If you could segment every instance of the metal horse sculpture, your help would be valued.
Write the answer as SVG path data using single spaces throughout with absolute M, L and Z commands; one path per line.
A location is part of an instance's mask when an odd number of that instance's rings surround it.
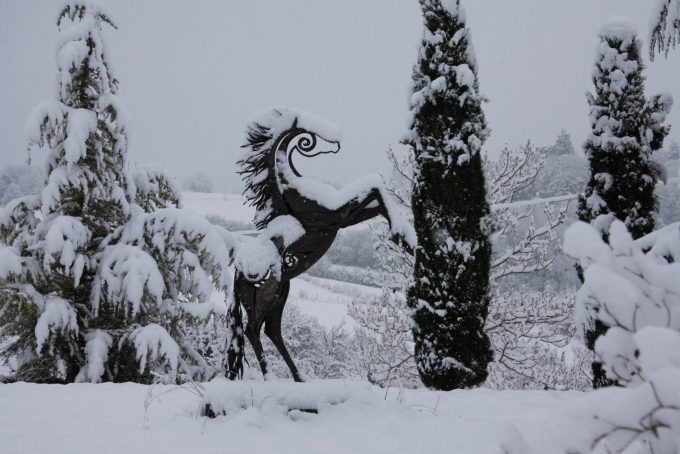
M 252 345 L 263 374 L 267 376 L 267 367 L 260 338 L 262 327 L 284 359 L 295 381 L 303 381 L 283 341 L 281 330 L 282 313 L 288 297 L 291 280 L 306 271 L 320 259 L 331 246 L 339 230 L 381 215 L 393 226 L 390 204 L 384 203 L 389 195 L 384 189 L 381 179 L 367 178 L 340 190 L 302 176 L 294 163 L 295 158 L 312 157 L 325 153 L 337 153 L 340 149 L 339 134 L 335 134 L 333 128 L 307 114 L 287 109 L 272 109 L 250 124 L 247 130 L 246 156 L 238 162 L 246 187 L 245 196 L 256 209 L 255 223 L 258 230 L 265 230 L 270 223 L 279 216 L 293 216 L 304 229 L 304 234 L 287 246 L 280 240 L 274 240 L 278 249 L 280 261 L 278 273 L 268 272 L 263 275 L 236 272 L 234 286 L 234 300 L 229 311 L 231 336 L 228 340 L 225 369 L 227 377 L 233 379 L 242 377 L 244 334 Z M 408 246 L 405 240 L 408 234 L 394 233 L 393 240 Z M 245 309 L 247 322 L 244 330 L 241 307 Z

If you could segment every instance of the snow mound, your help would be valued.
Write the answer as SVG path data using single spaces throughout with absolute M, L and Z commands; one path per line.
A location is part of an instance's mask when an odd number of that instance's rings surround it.
M 250 381 L 231 381 L 224 378 L 218 378 L 206 384 L 203 398 L 200 405 L 202 416 L 232 415 L 250 409 L 254 409 L 265 414 L 283 414 L 295 419 L 302 413 L 318 414 L 333 406 L 344 404 L 349 402 L 368 405 L 380 404 L 380 400 L 373 392 L 368 384 L 356 382 L 347 382 L 343 380 L 318 380 L 302 383 L 283 381 L 256 382 Z

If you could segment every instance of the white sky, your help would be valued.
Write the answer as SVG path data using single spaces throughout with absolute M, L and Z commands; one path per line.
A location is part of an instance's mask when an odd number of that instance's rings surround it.
M 422 25 L 417 0 L 109 0 L 105 2 L 121 29 L 107 33 L 113 66 L 121 83 L 121 97 L 136 119 L 129 157 L 137 162 L 160 162 L 181 178 L 202 169 L 222 188 L 232 191 L 240 189 L 234 163 L 246 123 L 256 110 L 276 104 L 303 108 L 339 125 L 344 131 L 343 152 L 307 163 L 305 170 L 327 180 L 344 182 L 369 172 L 388 170 L 384 151 L 399 140 L 406 127 L 408 87 Z M 530 139 L 537 144 L 551 144 L 562 126 L 570 131 L 578 148 L 588 130 L 585 91 L 591 88 L 590 76 L 599 26 L 612 14 L 624 15 L 637 22 L 646 41 L 652 0 L 466 0 L 466 7 L 480 68 L 481 91 L 491 100 L 485 107 L 492 134 L 485 148 L 494 155 L 505 143 L 518 144 Z M 56 1 L 52 0 L 0 0 L 0 166 L 25 161 L 24 122 L 32 106 L 55 94 Z M 660 58 L 648 68 L 648 94 L 669 90 L 680 103 L 680 49 L 667 60 Z M 669 119 L 678 127 L 671 135 L 680 138 L 680 104 Z

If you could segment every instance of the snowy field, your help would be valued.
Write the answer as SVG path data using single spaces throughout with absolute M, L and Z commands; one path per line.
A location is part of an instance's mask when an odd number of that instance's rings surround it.
M 185 192 L 183 195 L 183 208 L 203 216 L 219 216 L 227 220 L 248 223 L 252 222 L 255 211 L 252 207 L 244 205 L 244 199 L 240 194 L 220 193 L 205 193 Z
M 494 454 L 501 453 L 495 430 L 506 422 L 513 422 L 529 440 L 537 436 L 542 422 L 558 408 L 561 402 L 574 400 L 580 394 L 573 392 L 541 392 L 493 391 L 482 389 L 447 392 L 390 390 L 386 399 L 384 390 L 359 384 L 351 387 L 355 396 L 343 403 L 322 409 L 318 414 L 283 414 L 266 403 L 272 398 L 257 382 L 244 382 L 253 389 L 251 405 L 244 410 L 214 419 L 198 416 L 200 397 L 186 390 L 168 386 L 152 387 L 134 384 L 110 384 L 40 385 L 20 383 L 0 386 L 0 451 L 7 454 L 64 453 L 74 454 L 107 453 L 243 453 L 315 453 L 401 453 Z M 332 382 L 321 387 L 344 387 L 342 382 Z M 145 404 L 151 390 L 154 396 L 145 413 Z M 315 387 L 316 383 L 291 385 Z

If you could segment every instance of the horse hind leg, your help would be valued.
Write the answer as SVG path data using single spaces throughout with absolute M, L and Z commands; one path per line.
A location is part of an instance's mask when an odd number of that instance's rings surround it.
M 226 346 L 225 365 L 225 373 L 227 378 L 231 380 L 241 379 L 243 375 L 244 341 L 243 334 L 243 319 L 240 298 L 236 292 L 234 302 L 228 313 L 228 333 Z
M 267 317 L 264 322 L 264 327 L 265 333 L 276 347 L 286 363 L 293 377 L 294 381 L 299 382 L 303 381 L 283 341 L 281 330 L 281 322 L 283 310 L 287 301 L 290 287 L 290 282 L 284 282 L 281 286 L 276 307 Z

